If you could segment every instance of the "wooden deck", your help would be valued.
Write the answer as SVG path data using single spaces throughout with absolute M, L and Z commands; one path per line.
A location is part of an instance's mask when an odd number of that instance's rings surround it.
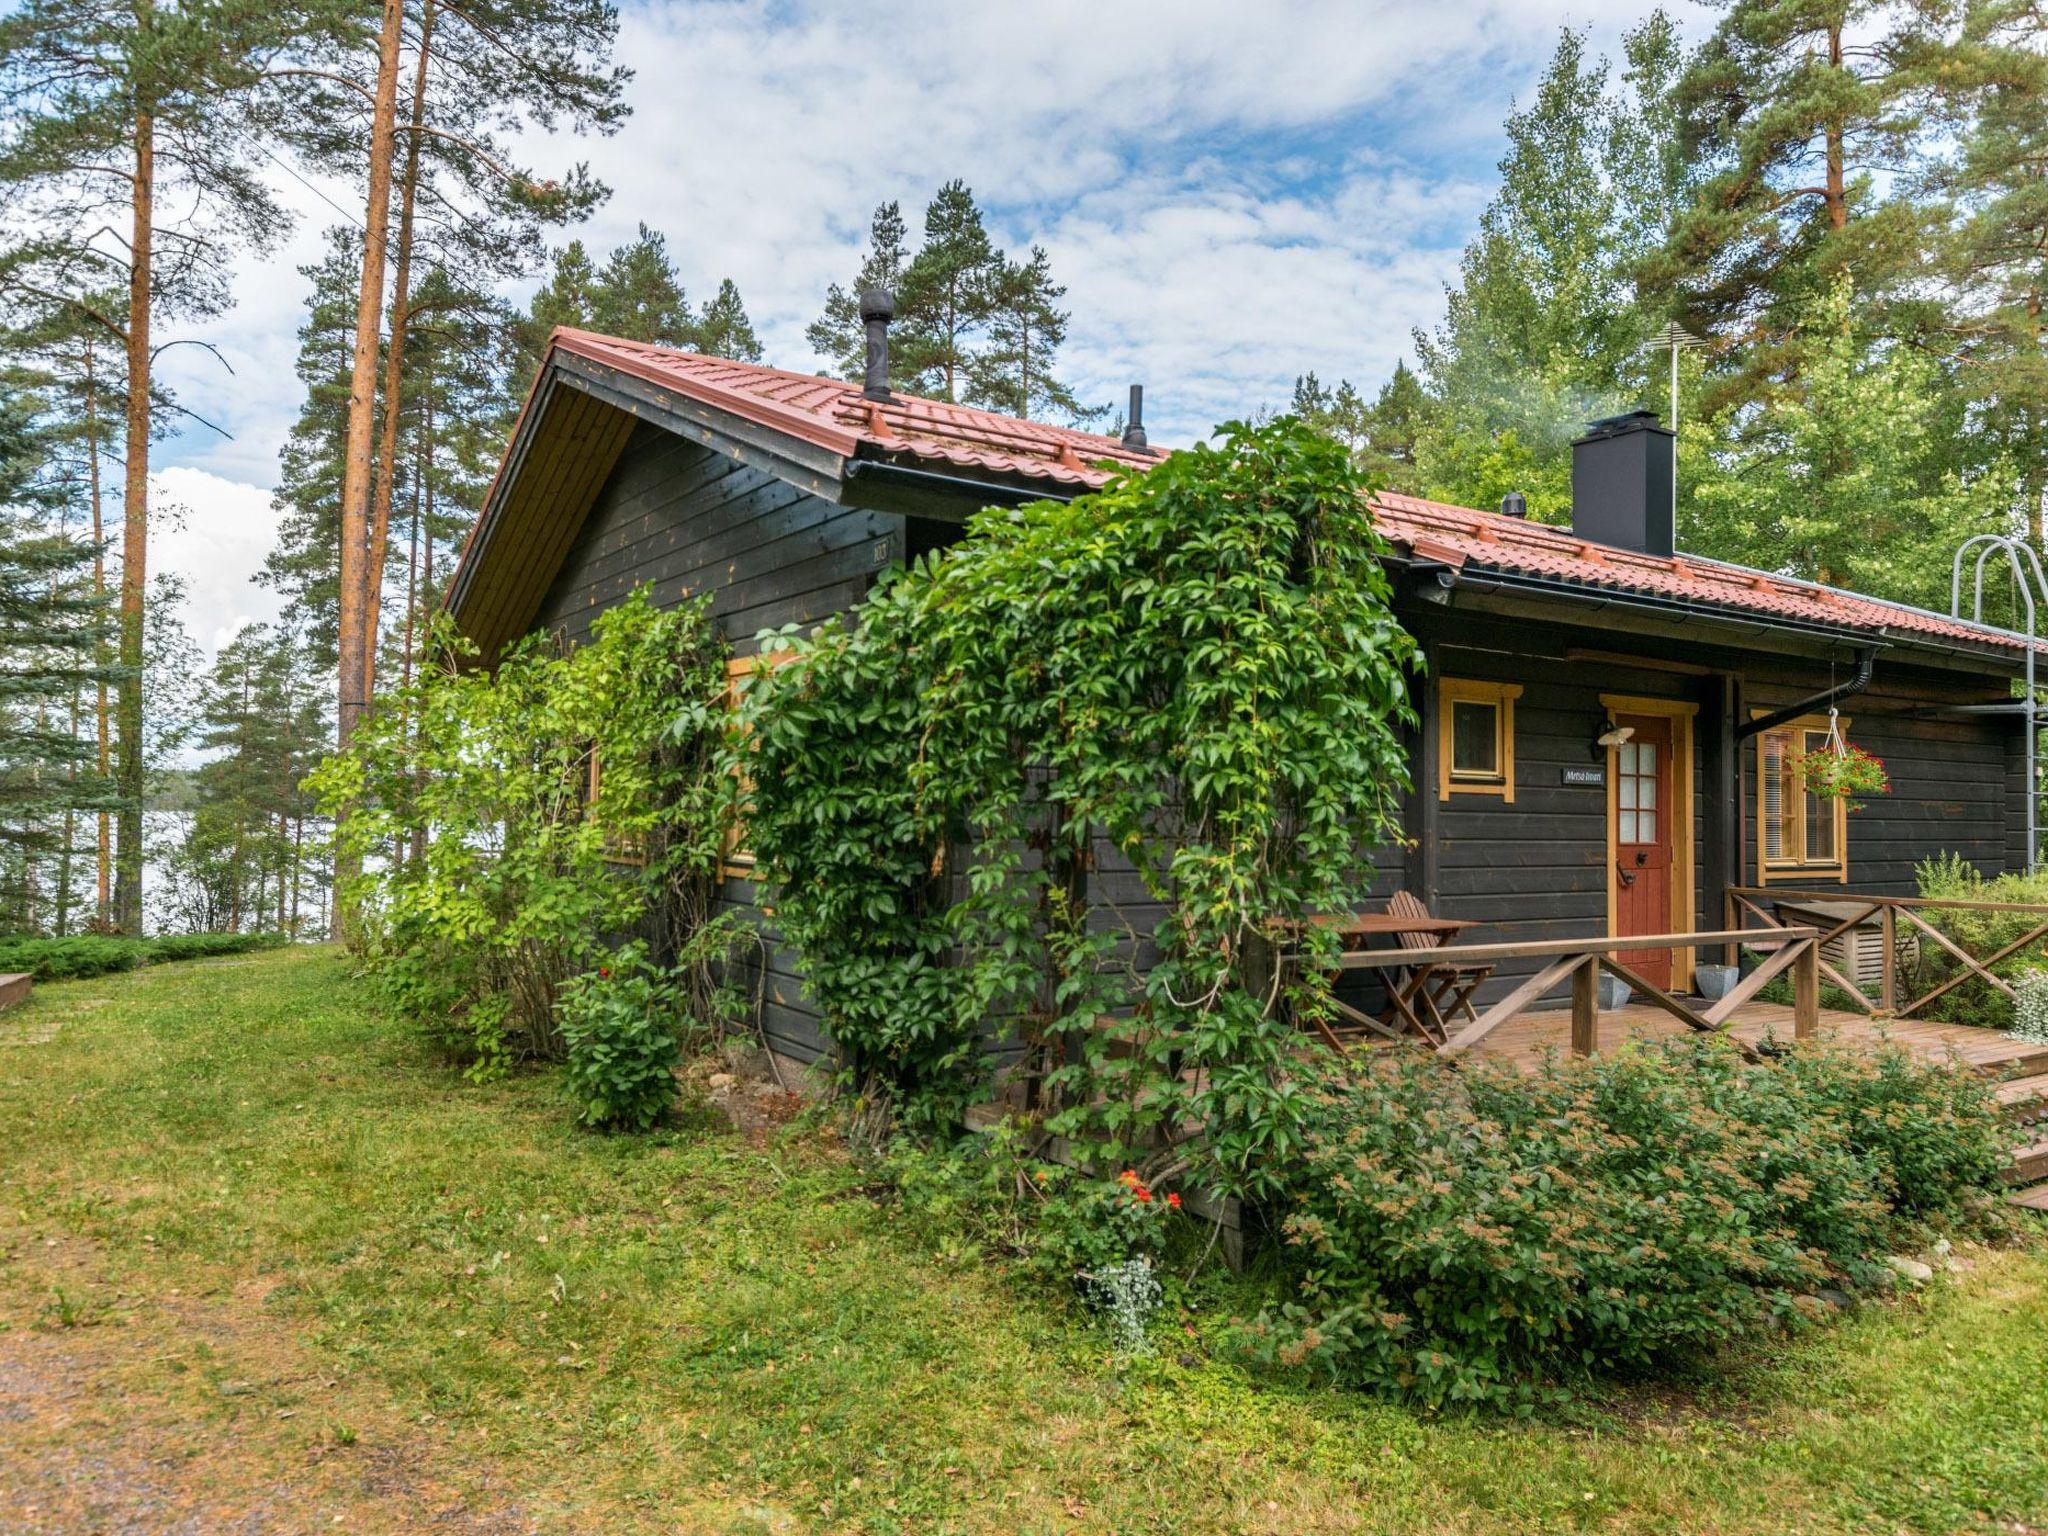
M 2048 1071 L 2048 1046 L 2019 1043 L 1994 1030 L 1911 1020 L 1874 1021 L 1855 1012 L 1821 1009 L 1819 1033 L 1851 1045 L 1888 1040 L 1930 1060 L 1959 1061 L 1986 1075 L 2004 1078 Z M 1474 1055 L 1509 1059 L 1523 1067 L 1533 1066 L 1547 1050 L 1566 1055 L 1571 1046 L 1571 1013 L 1569 1008 L 1527 1012 L 1502 1024 L 1474 1048 Z M 1655 1007 L 1633 1002 L 1622 1009 L 1599 1013 L 1598 1044 L 1604 1051 L 1632 1036 L 1657 1038 L 1691 1033 L 1679 1020 Z M 1728 1032 L 1753 1044 L 1767 1035 L 1789 1043 L 1794 1036 L 1791 1006 L 1754 1001 L 1739 1010 Z

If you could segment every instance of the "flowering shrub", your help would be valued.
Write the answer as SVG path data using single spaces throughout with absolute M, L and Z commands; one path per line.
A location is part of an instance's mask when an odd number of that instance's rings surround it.
M 2028 1043 L 2048 1044 L 2048 971 L 2030 967 L 2014 979 L 2016 998 L 2011 1036 Z
M 1149 1320 L 1164 1299 L 1164 1291 L 1148 1257 L 1142 1255 L 1119 1263 L 1106 1265 L 1084 1274 L 1088 1294 L 1107 1319 L 1119 1355 L 1134 1356 L 1150 1353 Z
M 1839 749 L 1831 748 L 1807 754 L 1800 762 L 1800 772 L 1807 792 L 1818 797 L 1853 801 L 1890 792 L 1888 773 L 1882 760 L 1854 744 L 1844 744 Z
M 560 989 L 558 1001 L 559 1026 L 566 1046 L 565 1076 L 582 1124 L 602 1129 L 648 1130 L 663 1116 L 675 1095 L 674 1070 L 680 1057 L 678 994 L 672 981 L 649 965 L 644 944 L 634 943 L 616 952 L 607 964 L 569 979 Z
M 1315 1091 L 1315 1122 L 1290 1170 L 1283 1260 L 1294 1296 L 1235 1331 L 1254 1359 L 1317 1368 L 1346 1381 L 1432 1402 L 1530 1406 L 1544 1385 L 1592 1370 L 1637 1367 L 1709 1350 L 1728 1340 L 1820 1310 L 1811 1294 L 1825 1285 L 1872 1286 L 1894 1209 L 1951 1209 L 1996 1181 L 2000 1124 L 1954 1074 L 1891 1055 L 1869 1072 L 1827 1049 L 1797 1050 L 1789 1067 L 1747 1065 L 1724 1041 L 1687 1039 L 1598 1058 L 1557 1060 L 1530 1076 L 1472 1061 L 1457 1068 L 1420 1052 L 1379 1058 L 1353 1080 L 1330 1077 Z M 1924 1139 L 1910 1125 L 1923 1114 L 1934 1129 Z

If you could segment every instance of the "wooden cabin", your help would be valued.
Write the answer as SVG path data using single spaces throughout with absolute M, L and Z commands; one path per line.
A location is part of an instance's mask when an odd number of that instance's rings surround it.
M 1404 847 L 1382 851 L 1375 902 L 1407 890 L 1438 917 L 1475 924 L 1458 940 L 1520 946 L 1712 931 L 1790 891 L 1813 903 L 1913 897 L 1917 862 L 1955 852 L 1987 875 L 2026 867 L 2031 856 L 2025 735 L 2014 690 L 2027 642 L 2000 629 L 1675 551 L 1672 540 L 1673 435 L 1646 413 L 1601 423 L 1575 446 L 1573 528 L 1389 494 L 1377 500 L 1400 615 L 1425 652 Z M 556 333 L 456 575 L 447 603 L 486 656 L 538 626 L 576 641 L 604 608 L 646 583 L 663 604 L 704 592 L 741 658 L 765 628 L 827 620 L 856 606 L 891 565 L 952 542 L 977 507 L 1083 494 L 1109 478 L 1103 462 L 1137 470 L 1159 459 L 1138 430 L 1112 438 L 826 379 L 562 329 Z M 1854 814 L 1803 792 L 1796 764 L 1826 740 L 1831 705 L 1843 732 L 1887 763 L 1893 789 Z M 809 1060 L 825 1048 L 792 954 L 772 950 L 764 1032 L 779 1052 Z M 1707 946 L 1676 945 L 1624 953 L 1638 976 L 1676 997 L 1688 992 Z M 1543 967 L 1542 953 L 1503 957 L 1478 998 L 1502 997 Z M 742 862 L 723 883 L 725 901 L 751 907 L 755 891 Z

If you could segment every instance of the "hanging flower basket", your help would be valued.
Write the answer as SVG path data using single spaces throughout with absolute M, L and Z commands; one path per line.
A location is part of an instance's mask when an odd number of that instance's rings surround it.
M 1888 775 L 1882 760 L 1854 745 L 1843 743 L 1807 755 L 1800 764 L 1805 790 L 1816 797 L 1854 802 L 1871 796 L 1888 793 L 1890 788 Z

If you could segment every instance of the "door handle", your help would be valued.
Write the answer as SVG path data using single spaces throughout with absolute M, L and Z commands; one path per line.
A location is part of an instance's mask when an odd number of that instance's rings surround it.
M 1636 876 L 1634 872 L 1629 870 L 1621 870 L 1619 874 L 1620 883 L 1625 887 L 1632 886 L 1636 881 Z

